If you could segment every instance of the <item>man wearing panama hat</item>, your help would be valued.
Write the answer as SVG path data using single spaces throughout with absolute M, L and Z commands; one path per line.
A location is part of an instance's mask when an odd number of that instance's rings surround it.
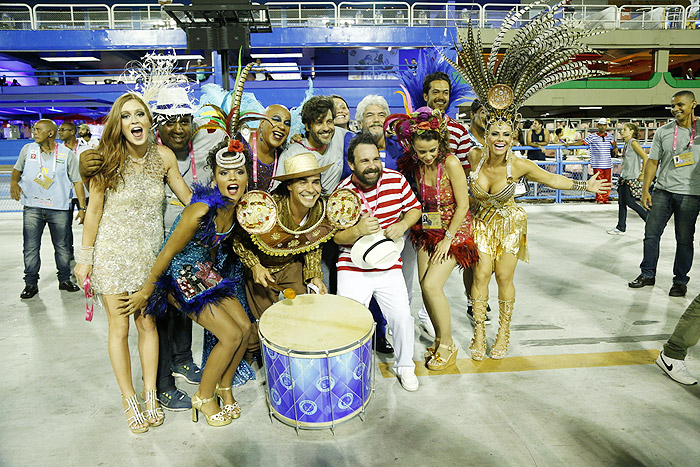
M 233 248 L 246 268 L 246 292 L 252 315 L 257 318 L 278 299 L 279 289 L 291 288 L 298 294 L 306 293 L 307 284 L 314 285 L 322 295 L 327 293 L 321 269 L 321 244 L 332 239 L 335 230 L 325 217 L 325 202 L 321 197 L 321 173 L 328 169 L 329 165 L 319 167 L 317 159 L 313 153 L 302 153 L 286 159 L 284 163 L 284 174 L 273 177 L 280 183 L 271 194 L 277 208 L 277 222 L 271 230 L 263 234 L 237 235 L 233 241 Z
M 362 217 L 354 226 L 338 232 L 333 240 L 341 247 L 337 265 L 338 273 L 338 294 L 355 300 L 367 306 L 372 298 L 376 299 L 393 335 L 396 360 L 393 368 L 403 388 L 409 391 L 417 391 L 420 385 L 414 372 L 413 354 L 414 340 L 414 328 L 400 256 L 403 246 L 403 234 L 419 220 L 421 213 L 421 206 L 404 177 L 397 171 L 383 168 L 374 138 L 368 134 L 361 134 L 352 140 L 348 148 L 347 159 L 353 174 L 340 183 L 339 189 L 345 188 L 355 191 L 362 201 Z

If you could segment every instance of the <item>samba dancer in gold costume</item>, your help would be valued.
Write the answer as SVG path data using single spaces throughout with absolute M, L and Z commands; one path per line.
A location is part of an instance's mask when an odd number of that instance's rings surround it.
M 540 90 L 563 81 L 599 75 L 604 72 L 590 69 L 589 65 L 604 63 L 596 60 L 572 61 L 577 54 L 596 52 L 580 43 L 579 39 L 594 33 L 576 29 L 554 17 L 565 3 L 560 3 L 534 17 L 528 24 L 517 31 L 501 60 L 497 62 L 501 42 L 507 31 L 532 7 L 544 3 L 539 1 L 522 8 L 512 10 L 505 19 L 492 47 L 488 61 L 484 59 L 480 36 L 474 34 L 470 24 L 466 39 L 460 37 L 459 64 L 449 61 L 470 85 L 477 96 L 483 102 L 488 118 L 485 147 L 470 150 L 469 161 L 473 169 L 469 176 L 473 234 L 481 259 L 475 264 L 472 296 L 475 331 L 470 347 L 473 360 L 482 360 L 486 353 L 485 321 L 490 277 L 495 272 L 499 296 L 499 328 L 490 356 L 495 359 L 503 358 L 509 348 L 510 324 L 515 300 L 514 273 L 518 259 L 528 262 L 529 257 L 526 240 L 527 218 L 524 210 L 514 203 L 514 194 L 517 180 L 524 177 L 555 189 L 570 190 L 584 190 L 596 193 L 609 190 L 611 182 L 593 177 L 586 181 L 576 181 L 544 171 L 531 161 L 514 157 L 511 147 L 514 143 L 514 130 L 519 119 L 518 109 L 531 96 Z

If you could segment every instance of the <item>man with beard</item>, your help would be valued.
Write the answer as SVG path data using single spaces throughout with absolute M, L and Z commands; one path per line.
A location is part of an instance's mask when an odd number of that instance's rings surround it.
M 81 124 L 78 128 L 78 134 L 79 138 L 77 138 L 78 151 L 76 151 L 76 155 L 80 151 L 88 149 L 92 149 L 96 148 L 99 143 L 99 139 L 91 135 L 90 127 L 86 124 Z
M 384 97 L 377 95 L 368 95 L 360 101 L 357 107 L 356 116 L 357 122 L 363 133 L 369 134 L 373 137 L 378 148 L 383 165 L 386 168 L 397 170 L 397 159 L 403 155 L 403 150 L 394 137 L 386 137 L 383 128 L 384 122 L 390 113 L 388 104 Z M 344 178 L 351 173 L 349 167 L 343 172 Z
M 204 181 L 208 180 L 211 174 L 205 167 L 209 149 L 223 139 L 224 134 L 219 131 L 212 133 L 201 131 L 192 136 L 196 127 L 205 124 L 206 120 L 192 119 L 196 109 L 184 88 L 164 88 L 159 93 L 155 104 L 152 109 L 158 137 L 161 143 L 171 149 L 175 154 L 180 172 L 188 185 L 199 180 Z M 187 393 L 176 386 L 174 376 L 181 377 L 191 384 L 198 384 L 201 379 L 201 369 L 194 363 L 191 349 L 192 343 L 192 320 L 177 312 L 170 312 L 162 319 L 157 320 L 159 339 L 159 351 L 157 385 L 158 398 L 163 408 L 173 411 L 183 411 L 191 409 L 191 400 Z M 169 233 L 173 223 L 184 207 L 167 186 L 163 217 L 165 233 Z M 102 164 L 102 158 L 95 151 L 84 151 L 80 159 L 80 170 L 84 179 L 93 176 Z
M 324 96 L 313 96 L 302 106 L 301 117 L 306 132 L 305 136 L 301 141 L 290 144 L 280 157 L 278 163 L 277 176 L 285 175 L 285 161 L 290 158 L 299 154 L 312 152 L 317 159 L 319 166 L 329 166 L 328 170 L 324 171 L 321 176 L 322 194 L 328 195 L 334 191 L 341 179 L 343 164 L 344 139 L 348 131 L 334 125 L 335 113 L 335 105 L 332 98 Z
M 475 98 L 472 102 L 470 109 L 470 126 L 468 131 L 469 135 L 469 138 L 473 144 L 473 147 L 483 147 L 485 144 L 485 133 L 486 115 L 482 104 L 478 98 Z
M 423 96 L 428 107 L 439 110 L 445 113 L 450 103 L 452 85 L 449 76 L 443 72 L 440 71 L 427 75 L 423 82 Z M 450 135 L 449 139 L 451 151 L 458 157 L 461 162 L 463 167 L 469 167 L 468 156 L 469 151 L 476 144 L 469 138 L 469 133 L 463 125 L 446 115 L 445 118 Z
M 643 259 L 640 265 L 641 273 L 636 279 L 628 284 L 632 289 L 654 284 L 659 254 L 660 238 L 670 217 L 674 216 L 676 251 L 673 272 L 674 276 L 669 295 L 677 297 L 685 296 L 689 280 L 688 273 L 692 266 L 694 251 L 693 245 L 696 219 L 700 208 L 700 177 L 698 161 L 700 160 L 700 134 L 697 133 L 698 119 L 694 114 L 697 103 L 693 92 L 686 90 L 674 93 L 671 103 L 671 112 L 676 120 L 657 129 L 654 135 L 652 145 L 644 172 L 644 183 L 641 201 L 643 207 L 650 210 L 645 226 Z M 656 176 L 656 184 L 651 195 L 649 191 L 650 185 Z
M 363 202 L 361 219 L 355 225 L 336 234 L 334 240 L 341 248 L 337 266 L 338 272 L 338 295 L 348 297 L 368 306 L 372 298 L 376 299 L 392 331 L 397 358 L 393 368 L 401 384 L 407 391 L 418 391 L 419 384 L 414 372 L 415 366 L 413 362 L 414 330 L 407 291 L 401 269 L 401 259 L 396 259 L 393 263 L 374 268 L 356 264 L 351 253 L 352 246 L 364 236 L 382 232 L 385 237 L 392 241 L 399 240 L 420 218 L 421 206 L 405 178 L 397 170 L 383 169 L 378 149 L 371 134 L 362 133 L 352 141 L 348 149 L 348 162 L 353 174 L 342 181 L 339 187 L 353 190 L 359 195 Z

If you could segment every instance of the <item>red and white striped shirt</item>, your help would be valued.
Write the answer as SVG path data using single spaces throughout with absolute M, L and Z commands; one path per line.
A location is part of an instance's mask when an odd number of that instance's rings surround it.
M 450 135 L 449 140 L 451 152 L 457 156 L 463 167 L 467 168 L 470 166 L 468 158 L 468 154 L 472 147 L 476 146 L 469 133 L 463 125 L 448 116 L 444 116 L 447 120 L 447 125 Z
M 353 175 L 349 176 L 340 183 L 337 189 L 348 188 L 359 194 L 361 190 L 366 200 L 366 205 L 363 201 L 362 212 L 368 212 L 372 215 L 371 210 L 375 210 L 373 216 L 377 218 L 382 229 L 394 224 L 400 220 L 401 214 L 413 209 L 421 209 L 421 205 L 403 175 L 392 169 L 384 168 L 378 184 L 367 190 L 361 189 L 352 182 Z M 376 270 L 361 269 L 352 263 L 351 254 L 352 245 L 341 245 L 337 266 L 337 270 L 356 271 L 360 272 Z M 395 264 L 388 269 L 401 269 L 400 257 Z M 377 185 L 379 189 L 377 194 Z

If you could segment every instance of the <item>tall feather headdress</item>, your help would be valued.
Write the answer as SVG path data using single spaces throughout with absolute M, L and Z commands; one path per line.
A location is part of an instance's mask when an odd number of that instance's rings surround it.
M 610 63 L 602 60 L 575 60 L 576 56 L 582 54 L 601 54 L 581 43 L 579 39 L 601 33 L 574 28 L 576 24 L 554 16 L 570 1 L 565 0 L 538 14 L 516 33 L 499 62 L 498 55 L 505 35 L 523 15 L 535 7 L 543 4 L 545 0 L 538 0 L 528 5 L 511 10 L 505 18 L 492 46 L 488 59 L 484 58 L 482 42 L 478 28 L 475 35 L 470 19 L 466 37 L 460 35 L 459 40 L 461 48 L 457 47 L 459 64 L 446 57 L 445 58 L 471 86 L 474 92 L 483 104 L 489 118 L 489 124 L 499 120 L 514 126 L 519 117 L 518 110 L 526 100 L 540 90 L 561 82 L 603 75 L 608 72 L 589 68 L 596 65 Z

